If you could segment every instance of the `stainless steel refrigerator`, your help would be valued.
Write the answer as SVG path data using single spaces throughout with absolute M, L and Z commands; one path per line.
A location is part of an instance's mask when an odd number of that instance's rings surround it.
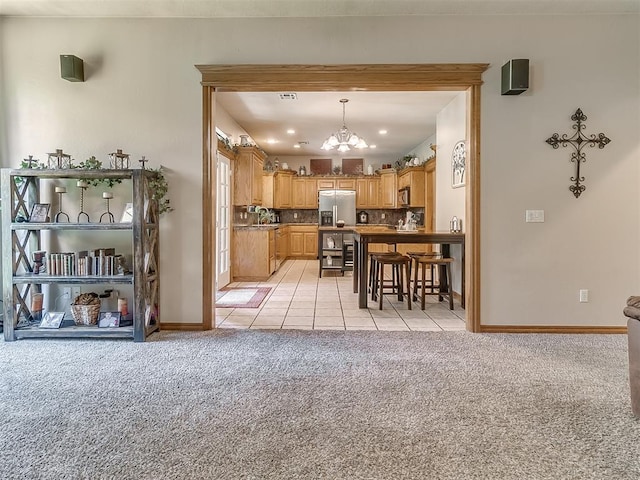
M 345 226 L 352 226 L 356 225 L 356 192 L 353 190 L 322 190 L 318 192 L 319 200 L 319 226 L 336 226 L 336 222 L 343 221 Z

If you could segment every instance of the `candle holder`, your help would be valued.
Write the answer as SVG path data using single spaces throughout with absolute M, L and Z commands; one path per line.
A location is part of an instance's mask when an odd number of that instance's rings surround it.
M 55 223 L 60 223 L 63 217 L 66 217 L 66 222 L 68 223 L 70 222 L 70 218 L 68 214 L 62 211 L 62 195 L 66 193 L 66 187 L 55 187 L 55 193 L 57 193 L 59 197 L 59 205 L 58 203 L 59 208 L 58 212 L 54 218 Z
M 83 217 L 86 218 L 86 223 L 90 223 L 90 218 L 87 212 L 84 211 L 84 192 L 88 187 L 88 183 L 82 179 L 77 182 L 77 187 L 81 189 L 80 196 L 80 212 L 78 213 L 77 220 L 78 223 L 82 223 L 81 220 Z
M 56 149 L 56 151 L 48 154 L 48 169 L 67 169 L 72 168 L 72 160 L 70 155 L 64 153 L 62 149 Z
M 130 154 L 123 153 L 122 149 L 117 149 L 116 151 L 109 154 L 110 161 L 110 165 L 112 169 L 129 169 L 129 160 Z
M 106 209 L 107 211 L 103 213 L 100 217 L 100 223 L 104 222 L 103 221 L 103 217 L 104 219 L 106 215 L 107 222 L 111 223 L 115 223 L 114 215 L 110 212 L 110 201 L 113 197 L 113 194 L 109 192 L 103 192 L 103 198 L 105 199 L 106 203 Z

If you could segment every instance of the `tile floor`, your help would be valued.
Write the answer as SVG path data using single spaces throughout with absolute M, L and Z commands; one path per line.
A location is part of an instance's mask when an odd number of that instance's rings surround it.
M 452 312 L 448 307 L 448 302 L 438 302 L 436 296 L 428 296 L 426 309 L 421 311 L 419 302 L 414 302 L 410 311 L 405 302 L 401 302 L 391 295 L 385 295 L 383 310 L 378 310 L 378 305 L 369 299 L 369 309 L 358 309 L 357 294 L 353 294 L 352 275 L 349 271 L 344 277 L 334 272 L 324 272 L 322 278 L 318 278 L 318 260 L 287 260 L 267 282 L 234 282 L 229 287 L 255 287 L 266 286 L 272 289 L 259 308 L 216 308 L 216 324 L 218 328 L 337 330 L 435 331 L 465 330 L 465 312 L 456 301 Z

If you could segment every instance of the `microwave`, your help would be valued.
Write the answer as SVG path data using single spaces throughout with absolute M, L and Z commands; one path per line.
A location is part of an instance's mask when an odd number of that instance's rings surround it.
M 409 206 L 410 204 L 410 188 L 408 187 L 404 187 L 398 190 L 397 205 L 400 206 Z

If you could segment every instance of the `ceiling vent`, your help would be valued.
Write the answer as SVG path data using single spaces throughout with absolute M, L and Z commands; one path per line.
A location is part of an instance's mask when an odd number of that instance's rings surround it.
M 287 92 L 285 93 L 280 93 L 279 96 L 281 100 L 297 100 L 297 94 L 293 92 Z

